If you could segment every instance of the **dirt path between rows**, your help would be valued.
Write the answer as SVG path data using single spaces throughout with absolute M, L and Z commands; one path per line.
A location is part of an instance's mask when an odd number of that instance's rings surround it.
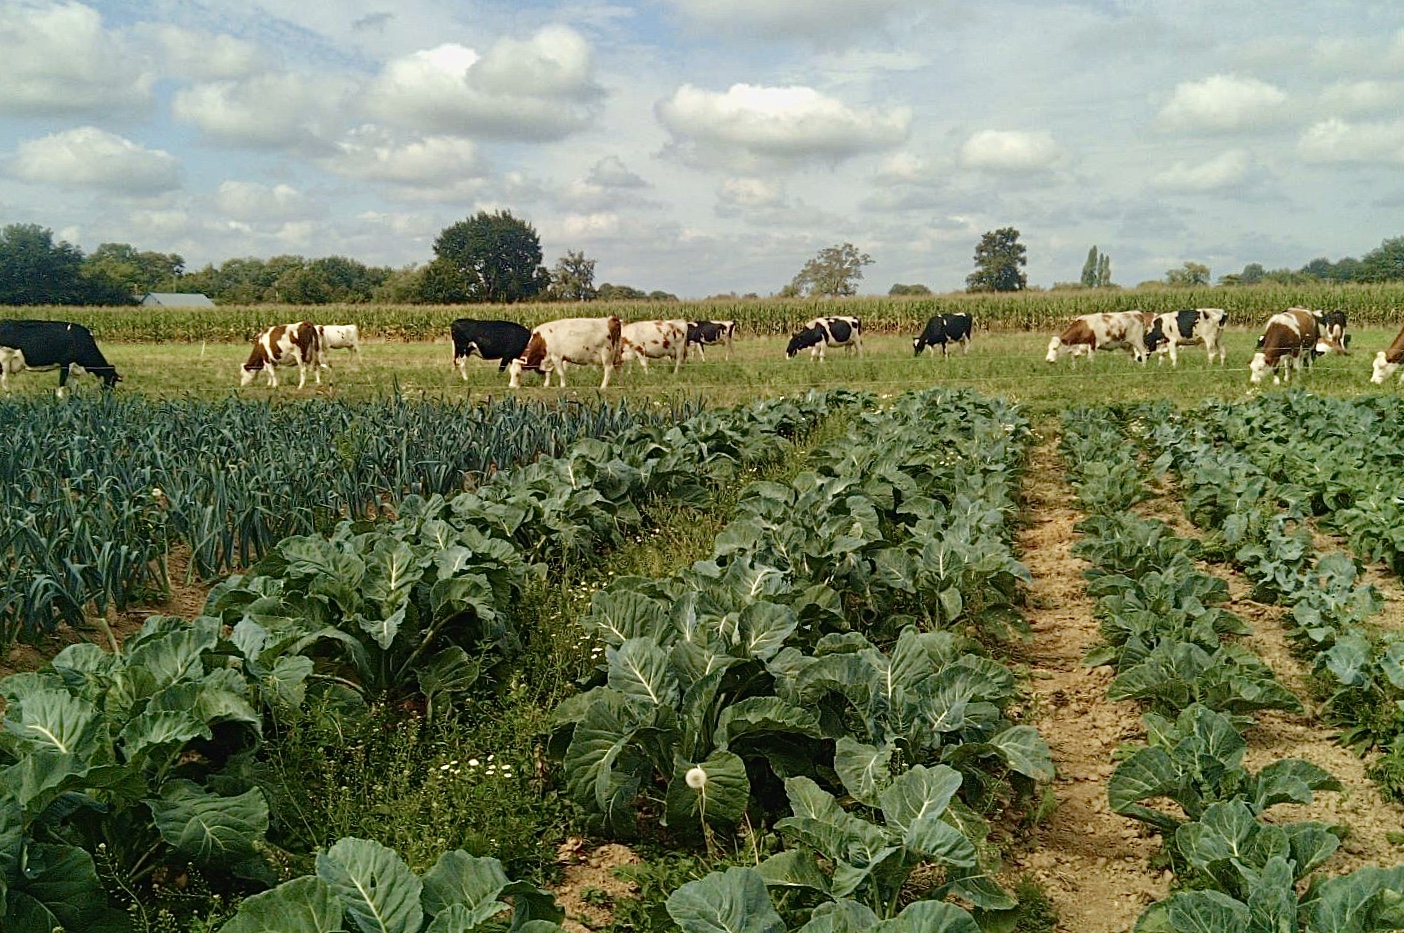
M 1112 813 L 1107 803 L 1107 781 L 1113 770 L 1112 754 L 1118 744 L 1140 736 L 1139 708 L 1134 703 L 1108 701 L 1105 691 L 1112 678 L 1111 668 L 1086 668 L 1082 656 L 1101 640 L 1082 572 L 1088 564 L 1071 554 L 1075 522 L 1081 518 L 1056 448 L 1056 438 L 1049 436 L 1033 453 L 1025 487 L 1028 523 L 1018 537 L 1018 548 L 1033 577 L 1027 614 L 1035 636 L 1022 658 L 1030 667 L 1037 727 L 1050 745 L 1058 773 L 1052 788 L 1056 805 L 1050 817 L 1034 828 L 1029 848 L 1012 855 L 1012 866 L 1036 876 L 1059 914 L 1059 930 L 1069 933 L 1125 933 L 1148 904 L 1167 895 L 1170 873 L 1150 868 L 1150 860 L 1160 849 L 1158 837 L 1144 832 L 1140 823 Z

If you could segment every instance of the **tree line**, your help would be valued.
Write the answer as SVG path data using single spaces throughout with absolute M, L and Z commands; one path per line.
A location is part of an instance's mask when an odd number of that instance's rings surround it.
M 426 263 L 397 268 L 367 265 L 342 255 L 308 259 L 298 255 L 231 259 L 188 272 L 181 255 L 139 250 L 129 244 L 105 243 L 88 255 L 37 224 L 13 224 L 0 229 L 0 304 L 111 305 L 132 304 L 149 292 L 199 292 L 222 304 L 288 303 L 309 305 L 338 303 L 449 304 L 613 300 L 677 301 L 675 294 L 607 283 L 595 286 L 595 260 L 570 250 L 549 269 L 545 265 L 538 235 L 531 224 L 503 211 L 482 212 L 443 229 L 433 244 L 434 257 Z M 1404 281 L 1404 237 L 1389 239 L 1360 259 L 1314 259 L 1299 270 L 1267 270 L 1257 262 L 1219 279 L 1219 284 Z M 854 295 L 872 256 L 847 242 L 819 250 L 777 294 L 781 297 L 837 297 Z M 968 292 L 1009 292 L 1027 289 L 1027 251 L 1016 228 L 1004 227 L 984 234 L 975 248 L 973 272 L 965 278 Z M 1110 257 L 1092 246 L 1077 283 L 1055 284 L 1054 288 L 1112 288 Z M 1151 285 L 1194 286 L 1210 284 L 1209 267 L 1188 261 Z M 929 295 L 931 290 L 922 284 L 895 284 L 890 295 Z

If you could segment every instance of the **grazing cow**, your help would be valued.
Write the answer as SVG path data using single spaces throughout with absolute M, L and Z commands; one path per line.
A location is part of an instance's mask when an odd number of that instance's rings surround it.
M 463 381 L 467 381 L 467 362 L 475 352 L 485 360 L 500 360 L 499 372 L 505 370 L 511 362 L 525 351 L 532 332 L 523 325 L 509 321 L 460 318 L 453 321 L 450 326 L 454 352 L 453 365 L 458 371 Z
M 1299 308 L 1292 308 L 1269 317 L 1259 350 L 1255 354 L 1250 363 L 1250 383 L 1260 383 L 1266 371 L 1273 370 L 1275 385 L 1286 379 L 1290 382 L 1291 370 L 1301 368 L 1303 351 L 1310 355 L 1319 338 L 1316 319 L 1311 311 Z M 1279 370 L 1285 362 L 1287 366 L 1285 374 L 1279 376 Z
M 1146 350 L 1159 354 L 1167 352 L 1174 367 L 1178 364 L 1178 346 L 1204 344 L 1208 360 L 1212 364 L 1217 353 L 1221 366 L 1225 360 L 1226 352 L 1222 343 L 1222 332 L 1227 313 L 1223 309 L 1207 308 L 1190 308 L 1155 315 L 1145 337 Z
M 319 363 L 322 369 L 330 369 L 327 351 L 334 349 L 347 349 L 358 365 L 360 360 L 360 350 L 358 326 L 354 324 L 345 325 L 317 325 L 320 348 Z
M 1374 360 L 1371 382 L 1375 384 L 1383 384 L 1388 377 L 1404 362 L 1404 329 L 1401 330 L 1387 350 L 1378 351 Z M 1400 373 L 1400 381 L 1404 383 L 1404 372 Z
M 1319 311 L 1313 311 L 1318 327 L 1319 339 L 1314 348 L 1314 355 L 1318 356 L 1333 352 L 1349 355 L 1349 337 L 1346 333 L 1347 320 L 1345 312 L 1341 310 Z
M 705 361 L 704 345 L 724 343 L 726 347 L 726 359 L 730 360 L 736 326 L 735 321 L 718 321 L 704 320 L 688 322 L 687 344 L 695 345 L 699 358 Z
M 107 362 L 87 328 L 82 325 L 67 322 L 32 320 L 0 320 L 0 387 L 8 391 L 8 376 L 27 370 L 59 370 L 58 396 L 63 397 L 71 367 L 76 366 L 102 380 L 104 389 L 109 390 L 121 379 L 114 367 Z
M 509 387 L 518 388 L 523 370 L 541 371 L 545 376 L 544 386 L 549 386 L 552 372 L 558 375 L 561 388 L 565 387 L 565 375 L 569 364 L 584 365 L 599 363 L 603 368 L 604 373 L 600 388 L 607 388 L 613 370 L 620 362 L 622 324 L 617 316 L 605 318 L 568 318 L 545 323 L 532 330 L 527 344 L 521 355 L 511 361 Z
M 802 349 L 811 348 L 811 359 L 824 362 L 825 347 L 844 347 L 848 353 L 856 349 L 858 355 L 862 357 L 862 328 L 860 319 L 854 316 L 830 316 L 809 321 L 790 339 L 786 352 L 787 358 L 792 358 Z
M 307 320 L 292 324 L 274 325 L 255 338 L 250 355 L 242 367 L 241 386 L 249 386 L 261 370 L 266 373 L 269 388 L 277 388 L 276 367 L 280 365 L 297 365 L 299 373 L 298 389 L 304 388 L 308 368 L 312 370 L 316 383 L 320 385 L 320 356 L 321 350 L 319 328 Z
M 928 321 L 922 333 L 913 340 L 914 356 L 920 356 L 927 347 L 941 346 L 944 359 L 948 354 L 948 344 L 955 342 L 961 342 L 964 353 L 968 353 L 972 329 L 972 319 L 970 315 L 962 313 L 947 313 L 932 316 Z
M 641 367 L 647 372 L 647 359 L 674 358 L 674 374 L 686 360 L 688 343 L 688 322 L 683 320 L 654 320 L 628 323 L 622 326 L 620 341 L 620 361 L 630 361 L 637 359 Z
M 1079 355 L 1086 355 L 1091 359 L 1094 351 L 1105 349 L 1126 349 L 1137 362 L 1144 362 L 1147 354 L 1145 340 L 1146 320 L 1144 311 L 1124 311 L 1087 314 L 1076 317 L 1061 335 L 1051 338 L 1046 358 L 1047 363 L 1056 363 L 1066 352 L 1074 362 Z

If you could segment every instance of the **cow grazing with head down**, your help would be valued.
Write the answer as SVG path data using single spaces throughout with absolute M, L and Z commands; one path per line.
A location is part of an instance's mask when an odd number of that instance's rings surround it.
M 1373 371 L 1371 382 L 1375 384 L 1383 384 L 1390 375 L 1404 363 L 1404 329 L 1401 329 L 1387 350 L 1378 351 L 1373 362 Z M 1400 372 L 1400 381 L 1404 383 L 1404 372 Z
M 1293 308 L 1272 316 L 1268 320 L 1260 347 L 1250 362 L 1250 382 L 1257 385 L 1269 370 L 1274 374 L 1274 384 L 1290 379 L 1292 370 L 1301 368 L 1304 354 L 1309 357 L 1317 343 L 1319 335 L 1316 319 L 1310 310 Z M 1285 365 L 1285 374 L 1278 374 Z
M 1212 364 L 1217 353 L 1221 366 L 1225 360 L 1226 352 L 1222 344 L 1222 334 L 1226 313 L 1223 309 L 1209 308 L 1189 308 L 1154 315 L 1145 336 L 1146 350 L 1159 354 L 1168 353 L 1173 367 L 1178 365 L 1178 347 L 1199 344 L 1205 345 L 1208 361 Z
M 636 359 L 646 372 L 648 359 L 674 358 L 674 374 L 686 360 L 688 343 L 688 322 L 681 320 L 653 320 L 634 322 L 622 326 L 620 341 L 620 361 L 632 361 Z
M 735 321 L 720 321 L 704 320 L 688 322 L 687 342 L 690 348 L 694 345 L 700 359 L 705 360 L 704 345 L 725 343 L 727 361 L 731 358 L 732 349 L 736 326 Z
M 856 349 L 858 355 L 862 357 L 862 328 L 860 318 L 853 316 L 831 316 L 811 320 L 797 333 L 793 335 L 786 349 L 786 358 L 793 358 L 799 351 L 807 348 L 811 349 L 811 359 L 824 362 L 825 347 L 844 347 L 849 354 Z
M 255 338 L 250 355 L 242 367 L 240 386 L 249 386 L 260 371 L 266 372 L 268 388 L 277 388 L 276 367 L 286 365 L 296 365 L 299 373 L 298 389 L 304 388 L 308 369 L 313 372 L 316 383 L 320 386 L 320 336 L 317 326 L 308 321 L 302 321 L 294 324 L 274 325 Z
M 467 381 L 467 362 L 475 352 L 485 360 L 500 360 L 499 372 L 506 370 L 510 363 L 525 351 L 532 332 L 523 325 L 514 322 L 495 320 L 478 320 L 461 318 L 453 321 L 450 328 L 454 351 L 453 366 L 459 373 L 463 381 Z
M 549 386 L 553 371 L 558 375 L 560 386 L 565 387 L 565 375 L 569 365 L 600 365 L 604 372 L 600 388 L 607 388 L 613 371 L 620 362 L 622 323 L 617 316 L 604 318 L 570 318 L 545 323 L 533 329 L 523 352 L 509 364 L 509 387 L 519 388 L 521 375 L 524 370 L 540 371 L 545 375 L 544 386 Z
M 1319 338 L 1314 348 L 1315 355 L 1323 355 L 1333 352 L 1349 355 L 1349 337 L 1346 333 L 1347 320 L 1344 310 L 1334 310 L 1322 311 L 1312 311 L 1317 323 Z
M 919 357 L 927 347 L 941 346 L 943 358 L 948 356 L 949 344 L 958 342 L 962 344 L 963 353 L 968 353 L 972 329 L 972 319 L 970 315 L 962 313 L 944 313 L 932 316 L 928 321 L 922 333 L 913 339 L 914 355 Z
M 59 370 L 58 396 L 63 397 L 71 368 L 76 366 L 102 380 L 104 389 L 110 391 L 121 378 L 98 348 L 89 330 L 82 325 L 65 322 L 33 320 L 0 320 L 0 387 L 8 391 L 8 377 L 26 370 Z
M 320 346 L 319 363 L 321 368 L 330 369 L 328 361 L 328 351 L 334 349 L 346 349 L 359 366 L 360 350 L 358 325 L 348 324 L 346 325 L 317 325 Z
M 1046 361 L 1054 364 L 1066 353 L 1074 362 L 1079 355 L 1085 355 L 1091 359 L 1095 350 L 1126 349 L 1137 362 L 1143 362 L 1147 355 L 1145 340 L 1146 323 L 1145 312 L 1137 311 L 1094 313 L 1076 317 L 1062 333 L 1050 339 Z

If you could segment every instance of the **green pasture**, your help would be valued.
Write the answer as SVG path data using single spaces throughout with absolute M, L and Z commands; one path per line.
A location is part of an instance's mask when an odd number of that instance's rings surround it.
M 944 360 L 938 352 L 914 359 L 909 336 L 870 335 L 862 358 L 831 350 L 824 363 L 811 362 L 806 353 L 786 360 L 784 336 L 739 338 L 729 362 L 720 347 L 710 350 L 705 361 L 692 357 L 675 377 L 668 362 L 653 362 L 646 373 L 637 364 L 622 368 L 604 394 L 608 398 L 688 395 L 719 407 L 755 398 L 835 386 L 889 393 L 955 384 L 1024 403 L 1038 417 L 1077 403 L 1169 399 L 1183 407 L 1207 397 L 1242 398 L 1249 394 L 1247 365 L 1259 330 L 1232 327 L 1227 333 L 1228 364 L 1209 368 L 1202 347 L 1186 348 L 1176 369 L 1165 359 L 1138 366 L 1122 351 L 1100 352 L 1093 362 L 1044 362 L 1049 332 L 979 332 L 966 356 L 957 351 Z M 331 351 L 332 371 L 322 373 L 323 385 L 297 390 L 297 369 L 281 369 L 278 388 L 270 392 L 262 375 L 249 388 L 239 388 L 239 374 L 249 348 L 243 343 L 109 343 L 103 349 L 125 379 L 118 390 L 152 396 L 218 398 L 234 392 L 245 398 L 337 397 L 355 401 L 398 392 L 406 396 L 451 399 L 497 397 L 511 392 L 497 363 L 471 359 L 466 383 L 451 368 L 452 347 L 446 339 L 432 342 L 366 341 L 358 366 L 345 351 Z M 1353 395 L 1371 391 L 1397 391 L 1392 384 L 1380 390 L 1368 383 L 1374 351 L 1389 345 L 1396 328 L 1353 328 L 1353 353 L 1320 359 L 1301 384 L 1322 394 Z M 599 395 L 599 368 L 572 367 L 566 394 L 580 399 Z M 14 392 L 52 392 L 58 378 L 52 373 L 28 373 L 10 380 Z M 526 375 L 520 395 L 536 398 L 557 397 L 559 388 L 542 389 L 540 376 Z M 96 379 L 74 374 L 77 391 L 96 392 Z

